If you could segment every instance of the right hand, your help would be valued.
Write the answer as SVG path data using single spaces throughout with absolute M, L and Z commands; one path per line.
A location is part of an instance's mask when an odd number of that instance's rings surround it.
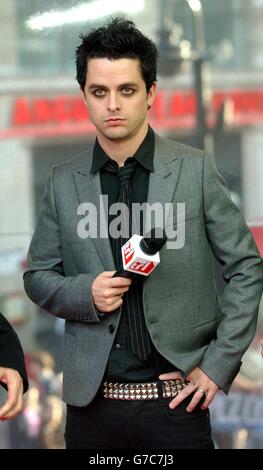
M 123 301 L 122 297 L 125 292 L 127 292 L 131 283 L 131 279 L 127 278 L 117 277 L 112 277 L 115 271 L 105 271 L 98 275 L 94 280 L 92 286 L 92 295 L 94 304 L 97 310 L 104 313 L 110 313 L 114 311 L 122 305 Z

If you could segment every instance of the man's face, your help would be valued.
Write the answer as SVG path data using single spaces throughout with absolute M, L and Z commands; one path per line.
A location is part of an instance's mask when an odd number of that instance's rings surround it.
M 133 137 L 141 131 L 148 128 L 147 110 L 152 104 L 154 100 L 156 92 L 156 86 L 155 82 L 147 94 L 145 83 L 141 75 L 139 60 L 125 58 L 114 60 L 110 60 L 106 58 L 95 58 L 88 61 L 84 98 L 88 109 L 90 118 L 97 129 L 98 137 L 104 138 L 114 141 L 122 140 L 127 140 Z

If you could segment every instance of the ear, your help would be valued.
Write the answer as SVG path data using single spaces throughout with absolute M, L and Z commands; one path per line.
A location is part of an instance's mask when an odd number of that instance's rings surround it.
M 80 89 L 84 103 L 87 108 L 87 104 L 85 92 L 81 87 Z
M 157 82 L 154 82 L 151 87 L 149 91 L 148 90 L 147 99 L 148 109 L 150 109 L 150 108 L 154 102 L 157 94 Z

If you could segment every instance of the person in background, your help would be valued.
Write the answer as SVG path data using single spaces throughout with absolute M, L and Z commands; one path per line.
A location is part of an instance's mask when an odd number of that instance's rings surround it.
M 28 389 L 28 379 L 25 364 L 23 351 L 18 336 L 10 324 L 0 312 L 0 383 L 7 391 L 7 398 L 4 404 L 0 408 L 0 420 L 8 420 L 14 417 L 22 411 L 23 407 L 23 395 Z

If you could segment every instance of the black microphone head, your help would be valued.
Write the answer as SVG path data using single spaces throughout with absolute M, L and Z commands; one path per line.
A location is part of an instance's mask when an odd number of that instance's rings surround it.
M 143 252 L 147 255 L 153 255 L 157 253 L 163 246 L 167 240 L 167 237 L 163 228 L 157 227 L 153 228 L 152 228 L 150 232 L 144 236 L 140 243 L 140 247 Z

